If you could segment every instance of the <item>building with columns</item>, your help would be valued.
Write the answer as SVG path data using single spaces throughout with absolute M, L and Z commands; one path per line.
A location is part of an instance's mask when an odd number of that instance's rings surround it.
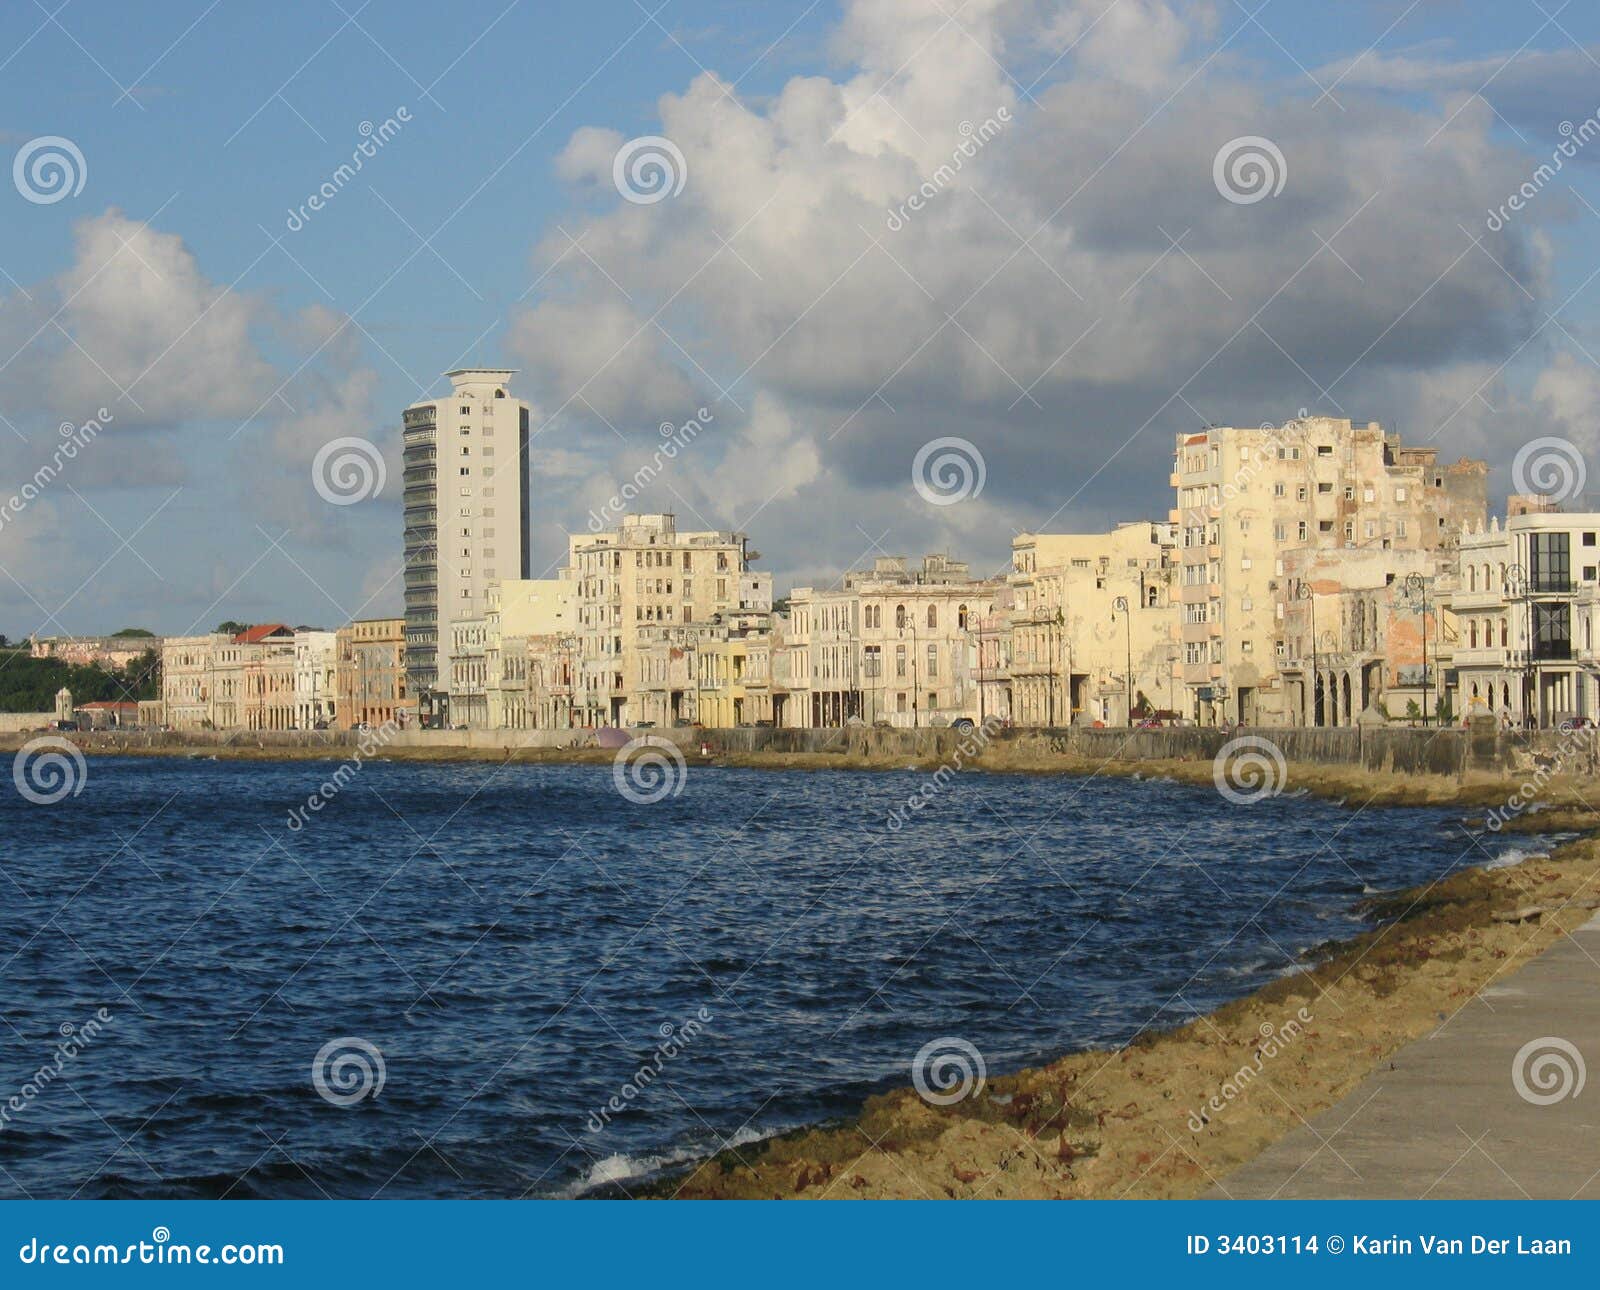
M 1480 524 L 1460 535 L 1457 575 L 1448 603 L 1457 623 L 1453 658 L 1458 710 L 1467 715 L 1490 713 L 1506 725 L 1551 727 L 1571 718 L 1600 719 L 1600 657 L 1595 646 L 1600 633 L 1600 512 L 1568 513 L 1517 505 L 1514 497 L 1509 519 Z

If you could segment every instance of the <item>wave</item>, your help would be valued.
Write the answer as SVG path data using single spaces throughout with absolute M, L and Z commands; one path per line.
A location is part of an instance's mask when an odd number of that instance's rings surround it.
M 758 1130 L 744 1127 L 715 1147 L 683 1147 L 638 1156 L 616 1153 L 595 1161 L 585 1175 L 556 1193 L 557 1198 L 572 1199 L 603 1187 L 621 1185 L 630 1181 L 648 1178 L 670 1169 L 707 1159 L 721 1151 L 757 1143 L 785 1131 L 781 1128 Z
M 1517 846 L 1513 846 L 1490 861 L 1484 867 L 1489 870 L 1493 870 L 1511 867 L 1533 859 L 1548 859 L 1550 854 L 1548 850 L 1525 850 Z

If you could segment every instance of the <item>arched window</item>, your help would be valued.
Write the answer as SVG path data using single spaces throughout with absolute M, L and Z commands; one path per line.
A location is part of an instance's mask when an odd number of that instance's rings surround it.
M 1148 607 L 1153 608 L 1157 607 L 1158 601 L 1158 588 L 1152 586 L 1147 589 L 1147 603 Z
M 1508 644 L 1508 622 L 1505 617 L 1501 617 L 1499 624 L 1500 630 L 1500 646 L 1505 648 Z
M 968 607 L 964 604 L 959 606 L 958 611 L 958 626 L 960 630 L 965 631 L 968 629 Z
M 1470 646 L 1475 649 L 1478 644 L 1478 635 L 1477 620 L 1470 620 L 1469 627 Z
M 1473 565 L 1468 565 L 1468 591 L 1477 591 L 1477 566 Z
M 927 627 L 930 629 L 936 629 L 937 625 L 937 610 L 935 605 L 930 604 L 927 609 Z
M 906 606 L 903 604 L 896 605 L 896 616 L 895 625 L 897 629 L 905 629 L 907 622 Z

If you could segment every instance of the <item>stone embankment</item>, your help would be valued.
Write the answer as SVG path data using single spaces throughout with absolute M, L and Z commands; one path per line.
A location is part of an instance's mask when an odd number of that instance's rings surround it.
M 1093 728 L 972 730 L 870 728 L 707 728 L 636 729 L 633 735 L 672 742 L 695 755 L 705 749 L 718 758 L 796 766 L 813 756 L 826 765 L 940 762 L 956 758 L 962 765 L 990 769 L 1079 770 L 1102 765 L 1152 763 L 1211 763 L 1232 740 L 1266 740 L 1284 762 L 1294 765 L 1344 767 L 1378 774 L 1460 776 L 1475 772 L 1508 772 L 1554 761 L 1568 774 L 1593 773 L 1600 745 L 1593 730 L 1532 733 L 1451 728 L 1238 728 L 1187 727 L 1150 729 Z M 156 731 L 135 729 L 81 732 L 71 736 L 88 753 L 216 754 L 249 757 L 341 757 L 363 743 L 399 760 L 528 754 L 528 760 L 588 759 L 598 748 L 592 730 L 373 731 L 365 737 L 353 731 Z M 16 750 L 33 735 L 26 732 L 0 732 L 0 749 Z

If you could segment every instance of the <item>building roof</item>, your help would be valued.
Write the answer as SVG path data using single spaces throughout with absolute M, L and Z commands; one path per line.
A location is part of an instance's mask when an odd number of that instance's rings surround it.
M 139 707 L 138 701 L 93 701 L 75 706 L 81 710 L 126 711 L 130 710 L 137 711 Z
M 258 643 L 269 638 L 281 636 L 292 636 L 293 632 L 287 625 L 279 623 L 254 625 L 234 636 L 232 642 L 244 644 Z

